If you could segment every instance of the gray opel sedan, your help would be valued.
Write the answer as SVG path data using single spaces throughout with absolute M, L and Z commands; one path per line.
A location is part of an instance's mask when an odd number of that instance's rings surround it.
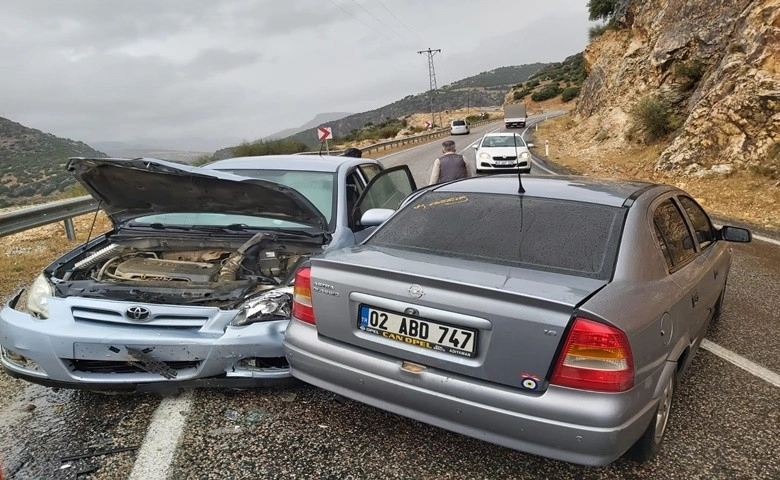
M 397 212 L 371 210 L 362 218 L 376 222 L 391 216 L 360 245 L 315 257 L 296 274 L 292 319 L 285 335 L 284 348 L 294 377 L 344 396 L 439 427 L 518 450 L 579 464 L 607 465 L 628 451 L 641 462 L 656 455 L 667 425 L 675 389 L 722 304 L 731 261 L 729 242 L 749 242 L 752 236 L 747 229 L 725 226 L 717 229 L 693 197 L 672 186 L 577 177 L 523 177 L 502 175 L 467 179 L 427 188 L 411 195 Z
M 290 371 L 282 351 L 282 338 L 290 317 L 293 272 L 304 258 L 357 243 L 372 229 L 359 223 L 361 209 L 395 208 L 415 187 L 407 167 L 384 170 L 375 160 L 343 157 L 295 156 L 267 156 L 229 159 L 198 168 L 154 159 L 72 158 L 67 167 L 100 204 L 115 226 L 51 263 L 29 288 L 16 294 L 0 312 L 0 363 L 10 375 L 49 386 L 99 390 L 169 391 L 192 386 L 251 387 L 290 380 Z

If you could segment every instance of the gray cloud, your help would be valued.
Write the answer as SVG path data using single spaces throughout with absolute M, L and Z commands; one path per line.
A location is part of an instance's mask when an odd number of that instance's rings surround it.
M 439 86 L 498 66 L 557 61 L 584 48 L 587 40 L 587 0 L 552 0 L 542 3 L 495 0 L 476 2 L 379 0 L 231 0 L 128 0 L 120 1 L 86 0 L 29 0 L 25 2 L 6 2 L 0 21 L 0 73 L 4 79 L 0 95 L 0 116 L 58 135 L 88 142 L 114 140 L 133 142 L 141 138 L 180 149 L 188 142 L 222 147 L 238 138 L 252 139 L 307 122 L 317 113 L 332 111 L 366 111 L 428 89 L 427 58 L 416 51 L 439 47 L 443 51 L 434 58 Z

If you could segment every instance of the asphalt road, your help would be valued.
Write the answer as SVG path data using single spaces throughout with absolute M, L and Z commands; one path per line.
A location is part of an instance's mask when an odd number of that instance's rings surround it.
M 178 479 L 509 479 L 567 478 L 571 479 L 780 479 L 780 375 L 780 342 L 778 312 L 780 305 L 780 242 L 757 240 L 750 244 L 734 246 L 734 260 L 722 317 L 712 328 L 677 391 L 663 449 L 654 461 L 642 465 L 622 459 L 605 468 L 582 467 L 529 455 L 438 429 L 302 384 L 286 388 L 243 391 L 203 389 L 167 398 L 145 395 L 111 396 L 42 387 L 0 377 L 0 387 L 17 393 L 0 402 L 0 454 L 11 479 Z M 384 158 L 385 166 L 408 163 L 419 185 L 426 185 L 432 160 L 440 153 L 441 140 Z M 473 160 L 470 144 L 499 123 L 473 129 L 472 135 L 453 137 L 459 150 Z M 82 454 L 87 458 L 67 459 Z

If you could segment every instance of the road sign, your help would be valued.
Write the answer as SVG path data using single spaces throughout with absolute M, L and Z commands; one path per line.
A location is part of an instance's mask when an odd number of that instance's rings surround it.
M 431 127 L 431 123 L 426 121 L 425 124 L 425 129 L 430 129 Z
M 332 131 L 330 127 L 318 127 L 318 137 L 319 141 L 324 141 L 332 138 Z

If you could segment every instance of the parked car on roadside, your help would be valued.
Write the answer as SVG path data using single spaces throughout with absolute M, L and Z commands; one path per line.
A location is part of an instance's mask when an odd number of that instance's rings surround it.
M 523 173 L 531 173 L 531 154 L 529 148 L 533 147 L 533 143 L 526 143 L 521 134 L 504 132 L 492 132 L 483 136 L 481 140 L 473 146 L 475 150 L 475 172 L 480 173 L 506 173 L 510 171 L 519 171 Z
M 451 122 L 450 127 L 450 134 L 453 135 L 470 134 L 470 129 L 468 123 L 464 120 L 460 119 L 456 119 Z
M 294 377 L 352 399 L 446 429 L 525 452 L 579 464 L 606 465 L 628 451 L 638 460 L 648 460 L 657 453 L 668 424 L 674 391 L 712 322 L 721 312 L 731 260 L 730 242 L 749 242 L 752 234 L 746 229 L 727 226 L 716 228 L 700 205 L 686 192 L 667 185 L 579 177 L 498 175 L 472 178 L 425 188 L 411 195 L 398 211 L 367 211 L 365 216 L 384 223 L 361 244 L 314 258 L 297 272 L 290 324 L 283 343 Z
M 360 224 L 360 212 L 370 208 L 394 208 L 416 187 L 406 166 L 386 170 L 374 159 L 290 155 L 236 158 L 196 167 L 152 159 L 72 158 L 67 167 L 109 215 L 114 228 L 57 259 L 27 288 L 16 294 L 0 312 L 0 361 L 9 375 L 49 386 L 102 390 L 165 390 L 191 386 L 251 387 L 289 379 L 290 371 L 282 351 L 282 338 L 290 317 L 293 273 L 302 260 L 325 251 L 358 243 L 371 230 Z

